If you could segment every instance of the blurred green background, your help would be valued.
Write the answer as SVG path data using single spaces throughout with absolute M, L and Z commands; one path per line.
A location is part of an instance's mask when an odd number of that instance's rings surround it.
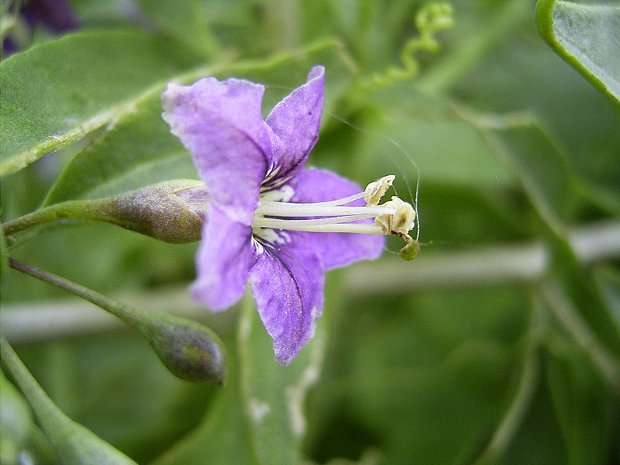
M 127 99 L 117 68 L 135 77 L 135 108 L 111 127 L 102 127 L 1 181 L 3 221 L 28 213 L 45 202 L 110 195 L 173 177 L 195 177 L 190 158 L 160 119 L 159 95 L 167 78 L 190 82 L 211 66 L 218 77 L 244 77 L 267 85 L 265 110 L 304 80 L 312 64 L 326 65 L 326 105 L 320 138 L 309 164 L 330 168 L 363 184 L 394 172 L 400 196 L 413 200 L 418 182 L 421 256 L 408 264 L 386 252 L 381 260 L 330 273 L 320 337 L 325 349 L 321 376 L 307 392 L 305 437 L 298 445 L 302 462 L 325 464 L 620 464 L 620 274 L 618 266 L 620 235 L 620 131 L 618 106 L 554 53 L 536 30 L 534 2 L 525 0 L 453 0 L 454 26 L 435 34 L 441 50 L 416 53 L 417 73 L 404 81 L 385 78 L 387 68 L 400 65 L 400 54 L 407 41 L 420 35 L 413 21 L 425 2 L 413 0 L 157 0 L 121 1 L 77 0 L 71 3 L 82 26 L 73 40 L 58 43 L 51 56 L 65 58 L 67 69 L 43 83 L 41 95 L 53 94 L 61 75 L 75 96 L 101 85 Z M 57 328 L 48 307 L 95 313 L 58 290 L 10 270 L 2 279 L 3 329 L 37 379 L 63 411 L 142 464 L 270 463 L 240 443 L 252 436 L 234 417 L 235 376 L 227 388 L 181 382 L 165 370 L 142 339 L 121 327 L 78 319 Z M 13 256 L 143 307 L 185 313 L 208 323 L 222 336 L 231 352 L 233 374 L 238 366 L 236 327 L 239 309 L 215 316 L 191 303 L 183 290 L 193 280 L 195 244 L 169 245 L 105 224 L 53 229 L 10 252 Z M 6 59 L 12 73 L 29 69 L 27 59 L 57 38 L 37 29 L 33 48 Z M 123 53 L 171 68 L 151 82 Z M 26 444 L 38 463 L 55 463 L 40 439 Z M 29 326 L 14 315 L 41 310 L 43 331 Z M 256 442 L 276 451 L 293 447 L 274 433 Z M 82 33 L 99 34 L 91 47 L 72 53 Z M 259 376 L 282 376 L 268 362 L 255 367 Z M 132 34 L 139 34 L 141 45 L 132 51 Z M 122 31 L 124 47 L 110 31 Z M 270 341 L 259 338 L 260 346 L 270 350 Z M 573 246 L 576 232 L 583 247 Z

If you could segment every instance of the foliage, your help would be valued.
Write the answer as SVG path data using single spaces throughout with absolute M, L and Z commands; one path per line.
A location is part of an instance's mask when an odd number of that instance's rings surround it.
M 2 331 L 51 400 L 104 449 L 153 465 L 341 463 L 420 464 L 617 463 L 620 454 L 620 210 L 617 7 L 553 0 L 521 0 L 441 3 L 444 26 L 414 20 L 420 11 L 433 11 L 420 0 L 293 0 L 289 1 L 139 0 L 128 10 L 115 1 L 74 0 L 82 29 L 60 36 L 34 32 L 35 44 L 0 61 L 0 142 L 3 232 L 1 238 Z M 288 368 L 274 363 L 270 342 L 248 301 L 234 310 L 214 316 L 190 303 L 185 289 L 194 276 L 195 244 L 169 244 L 106 224 L 64 221 L 9 234 L 17 218 L 70 201 L 88 202 L 120 195 L 164 181 L 197 177 L 188 154 L 161 119 L 160 95 L 167 82 L 190 83 L 203 76 L 247 78 L 267 85 L 266 109 L 300 83 L 314 64 L 326 66 L 326 102 L 320 138 L 309 163 L 332 169 L 364 184 L 389 173 L 397 174 L 397 192 L 419 203 L 421 253 L 413 262 L 403 262 L 387 253 L 380 260 L 328 274 L 325 311 L 314 340 Z M 225 386 L 181 381 L 168 372 L 145 342 L 56 289 L 13 270 L 9 256 L 126 301 L 140 309 L 187 315 L 214 329 L 228 351 L 228 380 Z M 57 464 L 58 439 L 45 436 L 49 426 L 3 359 L 3 402 L 25 403 L 12 382 L 28 399 L 36 421 L 13 443 L 36 464 Z

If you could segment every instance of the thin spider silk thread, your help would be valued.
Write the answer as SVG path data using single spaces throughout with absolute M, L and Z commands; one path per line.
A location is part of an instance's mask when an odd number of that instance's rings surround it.
M 403 169 L 401 165 L 392 153 L 388 151 L 387 153 L 392 163 L 405 183 L 409 198 L 411 199 L 416 215 L 415 230 L 416 228 L 416 236 L 415 240 L 419 242 L 420 234 L 419 194 L 421 179 L 421 172 L 412 155 L 396 140 L 392 138 L 375 133 L 354 124 L 347 120 L 332 113 L 331 112 L 328 116 L 350 127 L 355 130 L 371 137 L 375 137 L 383 140 L 395 147 L 398 151 L 414 168 L 416 175 L 415 189 L 412 189 L 409 177 Z M 392 186 L 397 194 L 395 186 Z
M 416 234 L 415 241 L 419 242 L 421 231 L 421 225 L 419 207 L 419 195 L 421 180 L 421 172 L 412 155 L 396 140 L 390 137 L 384 136 L 352 123 L 346 119 L 330 112 L 324 112 L 325 115 L 357 131 L 370 137 L 375 137 L 383 140 L 395 147 L 400 155 L 404 157 L 415 170 L 416 176 L 415 189 L 412 188 L 409 177 L 403 169 L 393 153 L 387 152 L 391 162 L 396 169 L 405 184 L 409 198 L 411 199 L 416 216 L 415 226 Z M 293 88 L 286 86 L 275 84 L 263 84 L 267 88 L 289 91 Z M 386 248 L 387 252 L 398 255 L 399 253 Z M 398 194 L 396 186 L 392 186 L 397 196 Z M 419 244 L 422 246 L 430 245 L 430 243 Z

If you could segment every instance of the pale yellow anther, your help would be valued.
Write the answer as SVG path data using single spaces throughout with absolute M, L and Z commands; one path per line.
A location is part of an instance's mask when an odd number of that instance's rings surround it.
M 408 233 L 414 227 L 415 215 L 415 211 L 411 204 L 407 203 L 394 195 L 391 200 L 381 205 L 383 207 L 389 208 L 394 210 L 394 213 L 385 213 L 376 217 L 375 222 L 378 225 L 383 228 L 386 234 L 398 235 L 406 240 L 409 238 Z
M 394 174 L 383 177 L 376 181 L 369 184 L 366 188 L 364 192 L 364 198 L 367 206 L 375 206 L 379 204 L 379 202 L 383 196 L 392 185 L 395 178 Z

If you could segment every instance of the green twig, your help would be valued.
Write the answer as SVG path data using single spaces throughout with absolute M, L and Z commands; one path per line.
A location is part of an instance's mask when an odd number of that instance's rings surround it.
M 124 321 L 129 324 L 134 324 L 142 312 L 137 310 L 122 303 L 76 283 L 10 257 L 9 262 L 10 267 L 31 276 L 65 290 L 83 299 L 92 303 Z
M 95 220 L 114 221 L 114 217 L 111 215 L 109 210 L 111 206 L 110 201 L 105 200 L 82 200 L 70 201 L 57 204 L 38 210 L 3 224 L 2 227 L 5 235 L 8 237 L 34 227 L 52 222 L 67 220 L 74 221 Z
M 346 295 L 364 296 L 373 295 L 398 295 L 418 290 L 447 289 L 518 283 L 536 283 L 544 277 L 550 265 L 549 252 L 541 242 L 509 245 L 496 245 L 471 250 L 429 251 L 429 246 L 424 249 L 413 265 L 396 258 L 388 258 L 372 263 L 361 263 L 343 271 L 343 287 Z M 89 308 L 71 302 L 60 304 L 47 304 L 38 309 L 36 304 L 27 304 L 16 306 L 4 305 L 0 317 L 0 324 L 11 340 L 28 342 L 51 340 L 58 338 L 92 333 L 110 329 L 111 323 L 105 316 L 87 312 Z M 581 264 L 591 264 L 599 261 L 620 258 L 620 221 L 593 224 L 574 229 L 569 235 Z M 135 295 L 133 300 L 154 309 L 173 311 L 194 318 L 204 318 L 206 313 L 188 300 L 186 288 Z
M 227 373 L 227 357 L 225 347 L 216 334 L 204 325 L 164 313 L 148 311 L 134 308 L 71 281 L 11 258 L 8 265 L 17 270 L 60 288 L 96 305 L 122 320 L 135 329 L 148 341 L 162 362 L 176 376 L 187 381 L 211 381 L 225 385 Z

